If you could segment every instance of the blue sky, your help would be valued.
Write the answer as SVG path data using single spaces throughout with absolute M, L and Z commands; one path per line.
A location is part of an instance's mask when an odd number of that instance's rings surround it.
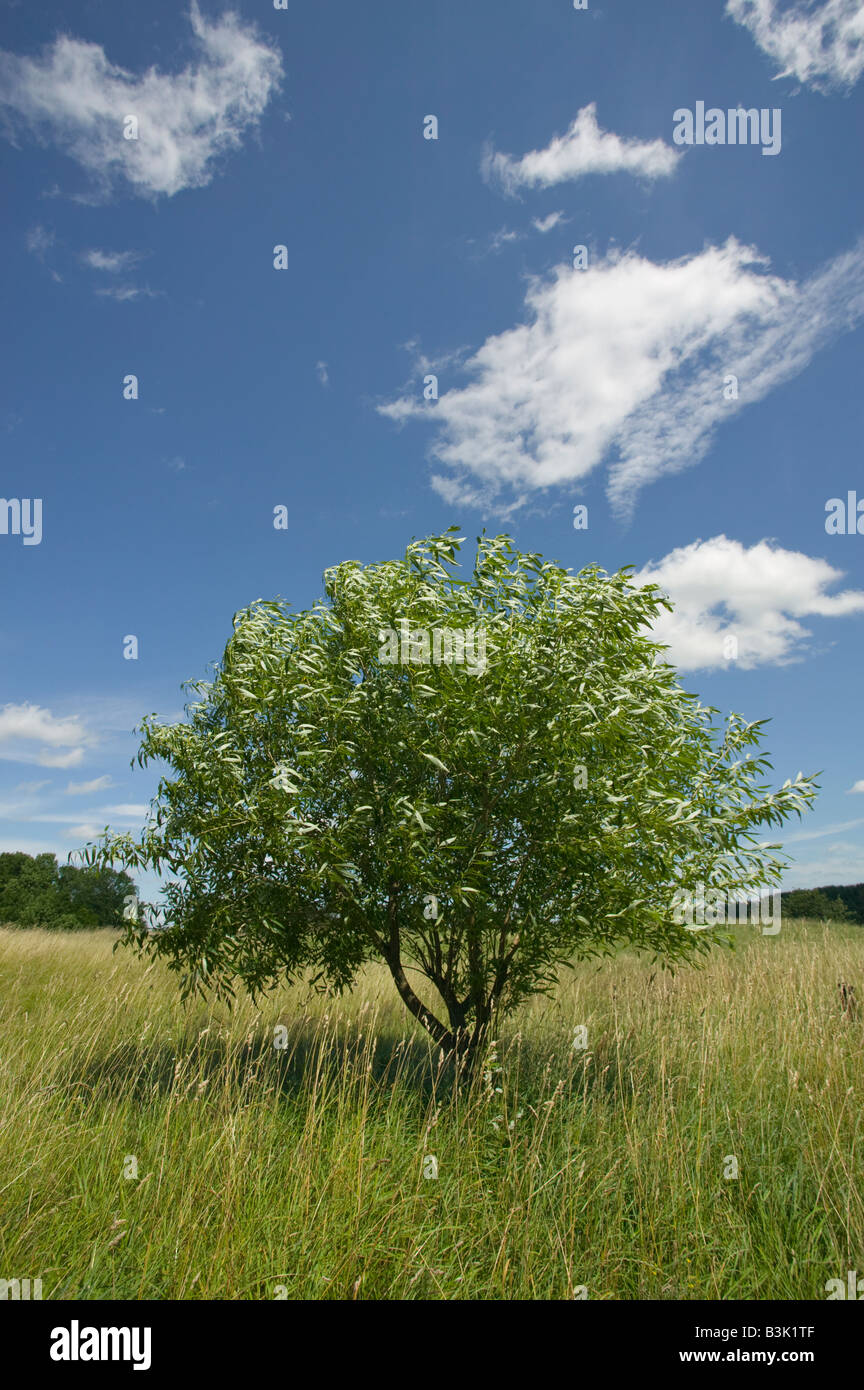
M 662 633 L 688 687 L 719 708 L 765 718 L 777 779 L 823 770 L 819 807 L 784 842 L 796 861 L 786 886 L 864 880 L 864 751 L 860 735 L 864 590 L 864 535 L 826 533 L 826 503 L 863 490 L 862 423 L 864 7 L 856 0 L 784 5 L 768 0 L 592 0 L 580 11 L 568 0 L 375 0 L 375 4 L 234 4 L 0 2 L 0 155 L 7 200 L 1 273 L 5 325 L 0 397 L 4 498 L 42 500 L 42 539 L 0 533 L 0 848 L 67 854 L 104 826 L 138 828 L 159 774 L 129 769 L 141 715 L 181 716 L 183 680 L 201 677 L 222 652 L 234 612 L 256 598 L 280 595 L 302 608 L 320 595 L 322 569 L 349 557 L 367 562 L 399 555 L 409 540 L 457 524 L 470 539 L 485 525 L 570 567 L 630 565 L 666 586 L 678 610 Z M 674 131 L 697 106 L 781 114 L 776 154 L 757 143 L 675 144 Z M 574 505 L 588 506 L 588 529 L 573 529 Z M 138 659 L 123 659 L 126 635 L 138 637 Z M 138 140 L 123 138 L 127 115 L 138 118 Z M 423 399 L 428 375 L 438 377 L 438 400 Z M 138 377 L 138 399 L 123 399 L 127 376 Z M 273 268 L 278 245 L 287 247 L 287 270 Z

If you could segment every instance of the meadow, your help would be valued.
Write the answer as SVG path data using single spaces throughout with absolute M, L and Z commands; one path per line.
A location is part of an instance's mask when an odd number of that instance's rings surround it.
M 0 929 L 0 1278 L 43 1278 L 43 1299 L 597 1299 L 601 1300 L 826 1299 L 825 1281 L 864 1271 L 864 1201 L 861 1194 L 864 1010 L 842 1002 L 838 983 L 851 983 L 864 997 L 864 927 L 785 920 L 777 938 L 735 929 L 736 949 L 715 951 L 705 967 L 668 974 L 634 952 L 564 970 L 554 997 L 537 999 L 504 1024 L 472 1093 L 455 1091 L 437 1050 L 407 1016 L 384 969 L 368 968 L 350 995 L 328 1000 L 302 984 L 233 1006 L 180 1003 L 177 976 L 124 950 L 112 953 L 116 933 Z

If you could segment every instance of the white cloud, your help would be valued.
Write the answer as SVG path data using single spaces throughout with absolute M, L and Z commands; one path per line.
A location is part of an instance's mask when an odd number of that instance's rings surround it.
M 543 218 L 536 218 L 532 220 L 532 224 L 539 233 L 545 234 L 566 220 L 563 211 L 554 211 Z
M 8 704 L 0 710 L 0 760 L 35 763 L 47 767 L 64 768 L 78 765 L 83 760 L 85 748 L 93 739 L 80 721 L 74 717 L 56 718 L 49 711 L 28 703 L 18 705 Z
M 23 852 L 34 857 L 46 853 L 54 854 L 59 859 L 61 863 L 65 863 L 67 851 L 63 848 L 59 848 L 56 842 L 48 843 L 25 839 L 13 838 L 5 839 L 0 836 L 0 853 L 8 853 Z
M 492 234 L 489 244 L 489 250 L 493 253 L 497 253 L 506 245 L 521 239 L 522 234 L 515 230 L 504 227 Z
M 822 858 L 796 862 L 784 877 L 782 886 L 784 890 L 799 888 L 861 882 L 864 877 L 864 846 L 846 841 L 839 841 L 832 845 L 823 847 Z
M 49 252 L 53 251 L 56 241 L 56 234 L 38 223 L 28 233 L 26 239 L 27 250 L 46 266 L 55 282 L 62 283 L 62 278 L 48 262 Z
M 118 806 L 78 808 L 73 814 L 40 810 L 31 806 L 24 806 L 19 802 L 0 802 L 0 820 L 9 820 L 24 823 L 39 823 L 71 826 L 79 822 L 82 816 L 95 822 L 97 818 L 102 826 L 109 822 L 118 821 L 140 821 L 148 818 L 150 808 L 145 804 L 122 804 Z
M 110 775 L 104 775 L 88 781 L 76 783 L 70 781 L 65 790 L 66 795 L 86 795 L 109 788 L 113 785 Z M 31 784 L 35 786 L 48 784 Z
M 111 63 L 101 45 L 60 34 L 39 58 L 0 51 L 0 100 L 9 110 L 13 131 L 16 123 L 57 144 L 92 175 L 104 193 L 121 180 L 140 197 L 172 196 L 184 189 L 204 186 L 212 180 L 216 158 L 240 147 L 244 134 L 256 125 L 280 81 L 282 66 L 278 52 L 258 36 L 256 29 L 229 10 L 211 23 L 201 14 L 196 0 L 192 0 L 189 16 L 197 52 L 195 61 L 176 74 L 162 73 L 152 66 L 139 75 Z M 138 139 L 124 138 L 124 123 L 130 114 L 138 119 Z
M 65 838 L 77 841 L 91 841 L 97 839 L 104 833 L 105 825 L 85 824 L 80 824 L 69 828 L 64 833 Z
M 848 789 L 848 794 L 864 793 L 864 779 L 862 779 L 854 783 L 852 787 Z
M 120 302 L 132 301 L 142 297 L 147 298 L 154 298 L 165 292 L 152 290 L 148 287 L 127 286 L 118 286 L 100 287 L 94 292 L 101 297 L 108 297 Z
M 117 252 L 110 252 L 97 249 L 92 249 L 82 253 L 81 259 L 92 269 L 112 274 L 121 273 L 131 268 L 141 260 L 141 253 L 133 251 Z
M 43 225 L 35 225 L 28 233 L 26 239 L 27 250 L 43 261 L 47 253 L 53 246 L 56 240 L 55 233 L 48 231 Z
M 852 86 L 864 72 L 864 7 L 859 0 L 827 0 L 820 4 L 797 2 L 779 11 L 775 0 L 728 0 L 727 12 L 735 21 L 748 29 L 757 44 L 774 62 L 778 69 L 776 77 L 792 76 L 802 83 L 821 89 Z
M 589 174 L 605 174 L 623 171 L 650 179 L 668 176 L 673 172 L 681 155 L 661 139 L 645 142 L 601 130 L 596 118 L 596 102 L 581 108 L 565 135 L 554 137 L 546 148 L 532 151 L 518 158 L 489 150 L 484 157 L 481 167 L 484 178 L 499 185 L 508 194 L 515 194 L 521 187 L 547 187 L 566 181 L 575 180 Z
M 327 363 L 323 361 L 318 361 L 316 364 L 316 372 L 321 385 L 327 385 L 329 382 L 329 375 Z
M 50 780 L 25 781 L 16 785 L 15 790 L 25 793 L 27 795 L 35 795 L 41 790 L 51 784 Z
M 723 535 L 676 549 L 657 563 L 651 563 L 633 575 L 636 584 L 655 583 L 671 597 L 675 612 L 660 612 L 652 634 L 670 648 L 666 658 L 681 670 L 708 669 L 734 664 L 746 670 L 761 665 L 782 665 L 805 655 L 810 631 L 799 621 L 806 616 L 841 617 L 864 612 L 864 592 L 848 590 L 835 594 L 825 592 L 844 576 L 824 561 L 762 541 L 748 548 Z M 730 637 L 737 639 L 737 656 L 731 664 L 723 642 Z
M 801 831 L 784 837 L 784 843 L 788 844 L 802 842 L 837 834 L 843 831 L 860 827 L 864 824 L 864 818 L 858 818 L 846 822 L 830 825 L 817 830 Z
M 0 752 L 0 756 L 5 756 L 11 760 L 28 761 L 34 761 L 43 766 L 61 769 L 66 769 L 79 766 L 84 759 L 84 749 L 74 749 L 66 753 L 50 753 L 44 752 L 35 758 L 29 757 L 13 758 L 12 754 Z
M 618 515 L 630 515 L 640 488 L 700 461 L 720 423 L 802 370 L 818 349 L 855 325 L 864 314 L 864 242 L 832 261 L 802 284 L 767 274 L 763 257 L 733 239 L 672 262 L 654 263 L 631 252 L 598 258 L 585 271 L 559 265 L 548 278 L 533 278 L 526 293 L 526 322 L 493 336 L 460 363 L 470 382 L 443 393 L 433 406 L 415 389 L 378 409 L 397 423 L 421 416 L 437 427 L 430 457 L 455 471 L 455 477 L 433 476 L 432 485 L 448 502 L 489 508 L 506 514 L 539 489 L 576 483 L 610 458 L 609 498 Z M 738 377 L 738 399 L 727 399 L 726 374 Z

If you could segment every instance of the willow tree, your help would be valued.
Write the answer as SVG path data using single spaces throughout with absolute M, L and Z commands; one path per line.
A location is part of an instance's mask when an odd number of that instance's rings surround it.
M 815 786 L 800 775 L 773 793 L 761 782 L 769 762 L 748 750 L 760 743 L 761 725 L 731 715 L 723 725 L 681 685 L 650 630 L 667 599 L 655 586 L 637 587 L 626 570 L 611 575 L 592 565 L 575 574 L 532 554 L 518 553 L 507 536 L 479 539 L 472 572 L 461 578 L 457 558 L 463 540 L 450 532 L 409 545 L 403 559 L 369 565 L 348 561 L 325 572 L 325 598 L 301 613 L 282 601 L 257 601 L 234 617 L 233 634 L 211 681 L 190 683 L 185 721 L 171 726 L 145 719 L 138 761 L 168 764 L 142 836 L 106 836 L 86 851 L 89 860 L 152 868 L 176 880 L 166 888 L 168 926 L 155 932 L 130 922 L 126 939 L 182 972 L 184 992 L 211 988 L 229 996 L 239 980 L 256 995 L 282 980 L 313 976 L 319 988 L 341 992 L 369 960 L 384 962 L 407 1009 L 466 1071 L 492 1022 L 533 994 L 551 989 L 561 964 L 633 944 L 668 965 L 705 951 L 718 933 L 688 929 L 671 910 L 675 891 L 700 883 L 738 896 L 775 884 L 784 865 L 777 846 L 759 842 L 758 831 L 803 811 Z

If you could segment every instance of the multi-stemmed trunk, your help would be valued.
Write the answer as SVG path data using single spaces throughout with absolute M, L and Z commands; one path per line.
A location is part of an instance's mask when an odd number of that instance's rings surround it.
M 485 1040 L 488 1036 L 492 1013 L 492 1002 L 485 1002 L 473 1007 L 467 1003 L 460 1004 L 454 997 L 447 1001 L 449 1027 L 445 1025 L 423 1004 L 410 985 L 400 958 L 396 955 L 387 955 L 387 963 L 403 1003 L 441 1048 L 445 1059 L 454 1061 L 458 1078 L 466 1083 L 472 1079 Z

